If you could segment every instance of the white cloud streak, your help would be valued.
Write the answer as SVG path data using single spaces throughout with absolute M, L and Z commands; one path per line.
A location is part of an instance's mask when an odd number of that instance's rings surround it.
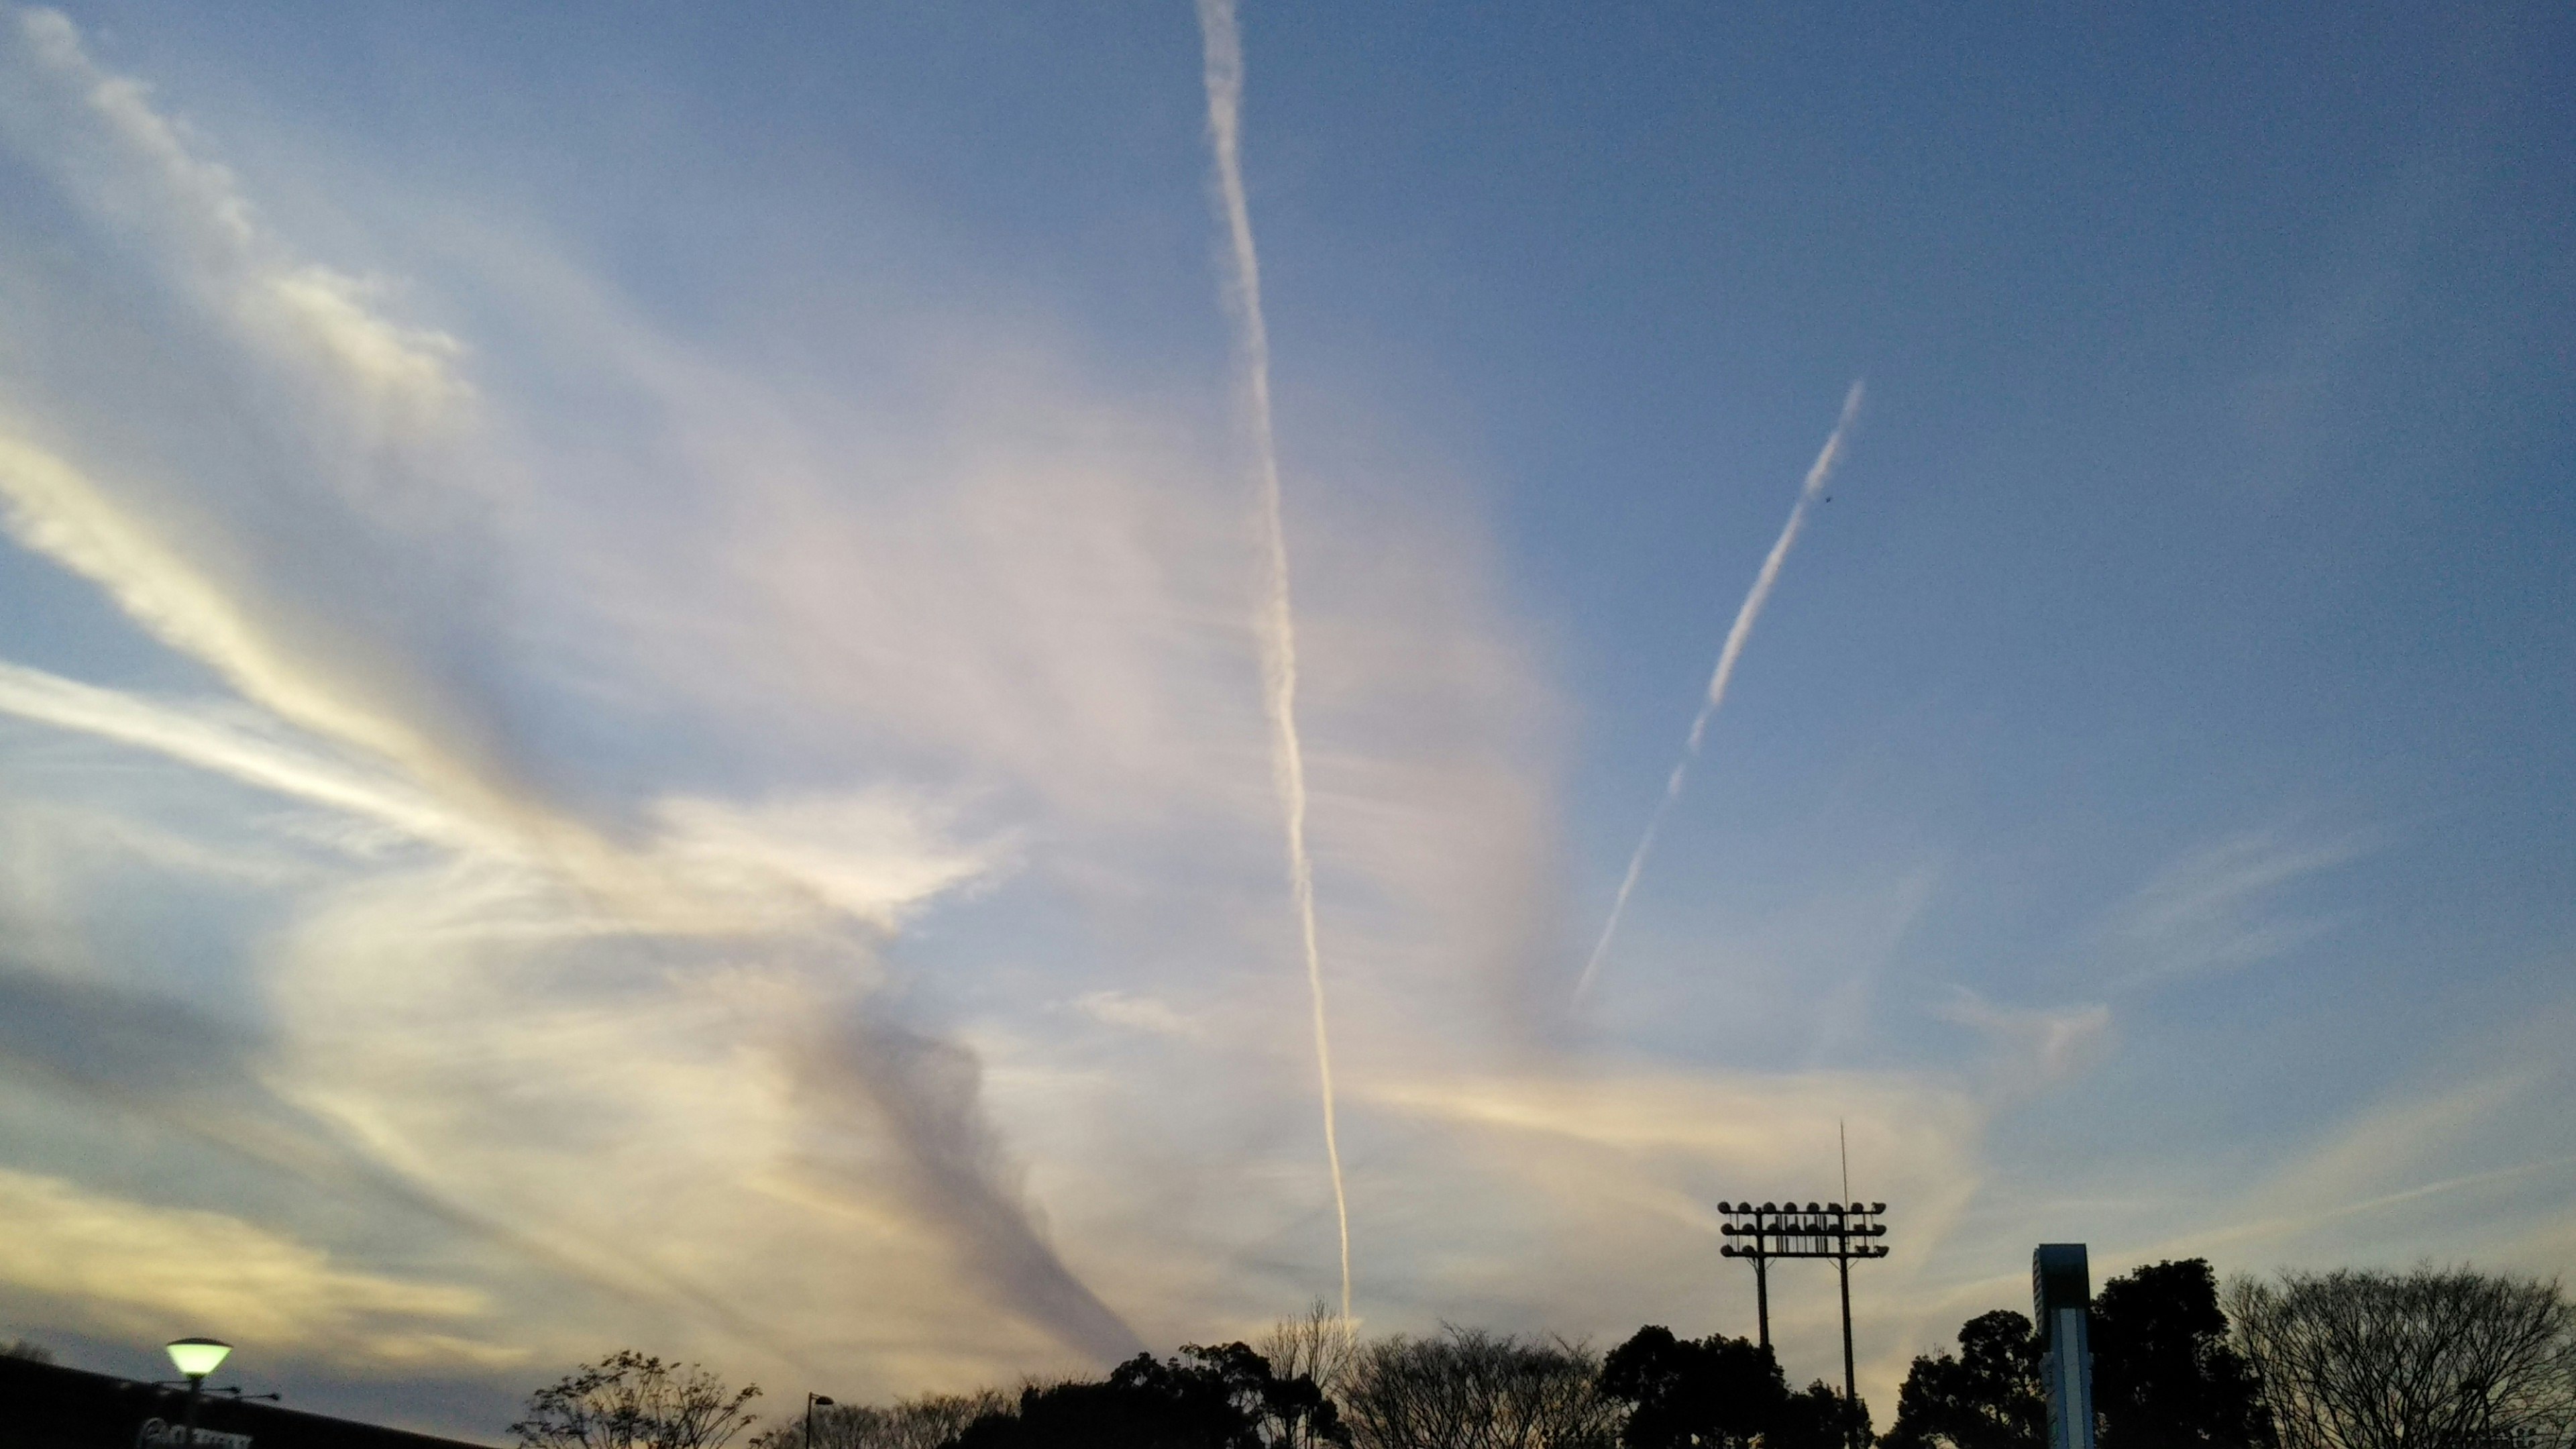
M 1667 813 L 1681 795 L 1690 763 L 1698 757 L 1709 724 L 1722 705 L 1734 669 L 1802 526 L 1808 509 L 1821 494 L 1839 460 L 1846 433 L 1856 419 L 1863 397 L 1863 384 L 1856 380 L 1848 391 L 1838 421 L 1806 475 L 1785 526 L 1764 561 L 1729 630 L 1703 702 L 1692 723 L 1683 749 L 1622 877 L 1610 911 L 1574 989 L 1573 998 L 1578 1004 L 1588 995 L 1600 973 L 1620 923 Z
M 132 620 L 171 647 L 204 661 L 247 695 L 291 721 L 390 758 L 420 760 L 433 753 L 413 732 L 347 699 L 283 653 L 232 593 L 211 580 L 148 525 L 60 456 L 0 431 L 0 500 L 6 503 L 5 526 L 15 541 L 99 585 Z
M 490 849 L 494 839 L 402 782 L 379 772 L 335 761 L 284 740 L 260 715 L 217 701 L 156 701 L 0 660 L 0 713 L 148 751 L 250 785 L 390 826 L 415 840 Z
M 1339 1142 L 1325 988 L 1316 916 L 1314 870 L 1307 839 L 1308 800 L 1303 747 L 1295 714 L 1298 673 L 1295 624 L 1270 385 L 1270 358 L 1258 264 L 1239 158 L 1244 66 L 1234 0 L 1199 0 L 1211 145 L 1233 270 L 1229 297 L 1239 330 L 1263 539 L 1266 589 L 1260 617 L 1265 705 L 1274 729 L 1274 767 L 1285 820 L 1290 880 L 1306 967 L 1327 1164 L 1331 1175 L 1339 1243 L 1341 1311 L 1346 1322 L 1352 1315 L 1351 1253 L 1348 1204 Z
M 890 793 L 783 799 L 752 806 L 682 796 L 657 801 L 650 812 L 657 829 L 644 849 L 592 856 L 588 884 L 616 872 L 619 906 L 633 907 L 634 925 L 658 930 L 775 931 L 788 922 L 834 916 L 891 932 L 919 905 L 997 868 L 1010 849 L 1006 840 L 963 849 L 940 838 L 923 803 Z M 137 749 L 252 786 L 392 828 L 415 841 L 458 850 L 487 863 L 542 870 L 542 864 L 502 822 L 482 821 L 383 771 L 335 760 L 320 748 L 291 741 L 266 718 L 222 701 L 156 701 L 0 661 L 0 712 Z

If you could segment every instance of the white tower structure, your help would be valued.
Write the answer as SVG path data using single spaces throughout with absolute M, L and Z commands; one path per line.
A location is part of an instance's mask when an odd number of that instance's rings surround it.
M 2033 1261 L 2034 1324 L 2042 1346 L 2041 1372 L 2048 1408 L 2048 1449 L 2095 1449 L 2095 1417 L 2092 1400 L 2092 1357 L 2089 1344 L 2089 1270 L 2084 1244 L 2041 1244 L 2035 1251 Z

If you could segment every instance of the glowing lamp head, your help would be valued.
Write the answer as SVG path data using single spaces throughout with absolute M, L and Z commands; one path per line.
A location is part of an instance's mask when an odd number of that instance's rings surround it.
M 166 1344 L 166 1350 L 172 1362 L 183 1376 L 190 1379 L 201 1379 L 213 1373 L 231 1352 L 231 1345 L 209 1338 L 183 1338 Z

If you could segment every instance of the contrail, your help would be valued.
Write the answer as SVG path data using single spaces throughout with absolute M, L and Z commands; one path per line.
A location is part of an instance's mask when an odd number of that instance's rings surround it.
M 1243 79 L 1241 44 L 1233 0 L 1198 0 L 1197 11 L 1203 34 L 1209 132 L 1234 272 L 1230 300 L 1239 324 L 1267 557 L 1268 591 L 1260 616 L 1266 711 L 1274 730 L 1274 774 L 1285 815 L 1292 892 L 1300 923 L 1310 996 L 1324 1135 L 1339 1233 L 1342 1318 L 1348 1324 L 1352 1308 L 1349 1219 L 1336 1128 L 1335 1098 L 1314 900 L 1313 868 L 1306 840 L 1307 792 L 1294 706 L 1297 678 L 1294 623 L 1269 379 L 1269 357 L 1257 259 L 1239 163 L 1240 108 Z
M 1721 706 L 1735 666 L 1803 524 L 1806 513 L 1837 465 L 1844 437 L 1856 417 L 1863 398 L 1863 384 L 1856 380 L 1849 390 L 1836 425 L 1808 471 L 1786 524 L 1767 556 L 1726 637 L 1704 701 L 1691 726 L 1683 753 L 1670 773 L 1663 796 L 1656 805 L 1615 896 L 1613 906 L 1574 991 L 1574 1000 L 1580 1003 L 1594 983 L 1666 815 L 1682 791 L 1688 767 L 1699 754 L 1707 727 Z

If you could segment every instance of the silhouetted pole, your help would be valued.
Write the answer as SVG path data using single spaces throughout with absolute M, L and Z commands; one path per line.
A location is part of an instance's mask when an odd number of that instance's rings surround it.
M 1839 1280 L 1846 1389 L 1845 1443 L 1856 1449 L 1857 1396 L 1850 1293 L 1848 1231 L 1837 1232 L 1838 1253 L 1836 1257 Z M 1844 1204 L 1833 1204 L 1838 1225 L 1847 1228 L 1847 1215 Z
M 1768 1320 L 1767 1291 L 1767 1255 L 1757 1255 L 1754 1260 L 1757 1286 L 1757 1305 L 1759 1345 L 1766 1353 L 1772 1348 Z

